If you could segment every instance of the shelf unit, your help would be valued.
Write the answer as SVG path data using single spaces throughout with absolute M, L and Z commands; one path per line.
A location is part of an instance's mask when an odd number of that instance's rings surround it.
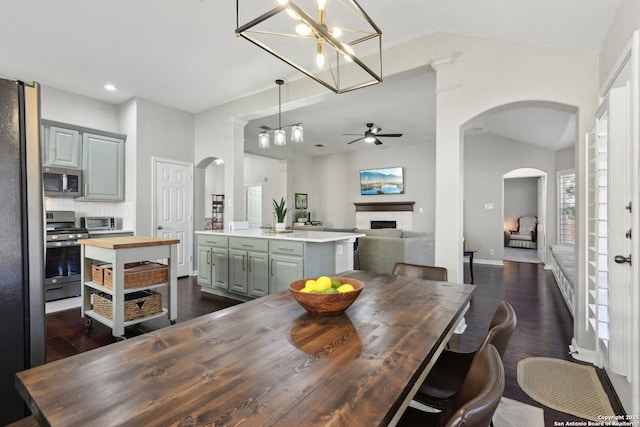
M 88 327 L 93 319 L 112 329 L 113 337 L 124 337 L 124 327 L 167 315 L 172 325 L 177 318 L 177 271 L 176 267 L 177 251 L 177 240 L 131 236 L 80 240 L 81 245 L 82 315 L 85 319 L 85 323 Z M 151 260 L 154 259 L 167 259 L 169 267 L 167 282 L 124 289 L 124 265 L 128 263 Z M 130 293 L 163 287 L 168 286 L 167 301 L 163 301 L 163 311 L 151 315 L 126 321 L 124 319 L 124 307 L 125 295 Z M 92 281 L 92 264 L 95 261 L 113 264 L 113 285 L 112 289 Z M 111 295 L 112 299 L 112 319 L 106 318 L 92 309 L 92 294 L 97 291 Z
M 222 230 L 224 227 L 224 201 L 225 197 L 224 194 L 212 194 L 211 208 L 212 216 L 212 230 Z

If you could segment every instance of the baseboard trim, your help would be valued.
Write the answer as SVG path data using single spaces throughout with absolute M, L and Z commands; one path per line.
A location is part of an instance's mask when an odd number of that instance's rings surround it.
M 495 266 L 504 266 L 504 264 L 502 260 L 493 260 L 475 259 L 474 257 L 474 264 L 497 265 Z
M 576 341 L 573 337 L 571 343 L 569 346 L 570 353 L 573 358 L 577 360 L 590 363 L 595 365 L 596 358 L 596 354 L 597 354 L 595 350 L 591 350 L 579 347 Z

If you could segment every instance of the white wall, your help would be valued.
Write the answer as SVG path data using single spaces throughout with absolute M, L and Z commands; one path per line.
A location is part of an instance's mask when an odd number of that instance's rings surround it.
M 435 194 L 435 181 L 434 146 L 433 142 L 426 142 L 421 144 L 403 145 L 392 148 L 381 146 L 373 146 L 368 149 L 349 153 L 314 157 L 313 162 L 314 190 L 310 205 L 312 209 L 312 217 L 322 221 L 325 226 L 336 228 L 356 227 L 354 202 L 374 202 L 415 201 L 414 210 L 414 231 L 434 233 L 434 224 L 435 206 L 433 202 Z M 376 195 L 362 196 L 360 192 L 359 171 L 365 169 L 404 166 L 405 180 L 405 193 L 397 195 Z M 424 213 L 419 213 L 421 208 Z
M 194 132 L 193 115 L 188 113 L 137 98 L 137 147 L 136 170 L 137 179 L 136 218 L 136 233 L 142 235 L 155 235 L 151 228 L 152 208 L 152 157 L 192 163 L 194 156 Z
M 621 0 L 619 8 L 605 40 L 599 53 L 599 86 L 602 86 L 608 77 L 620 55 L 632 36 L 633 32 L 640 28 L 640 1 L 636 0 Z
M 571 147 L 561 150 L 557 151 L 555 154 L 555 158 L 556 170 L 560 171 L 572 169 L 575 167 L 575 158 L 576 152 L 575 147 Z
M 283 179 L 282 162 L 278 160 L 246 153 L 244 160 L 244 185 L 262 185 L 262 224 L 272 224 L 273 207 L 272 202 L 274 198 L 279 201 L 281 197 L 287 198 L 287 207 L 294 207 L 293 198 L 288 198 L 286 185 Z M 246 207 L 241 213 L 236 212 L 236 219 L 246 220 Z M 291 221 L 292 216 L 288 214 L 288 221 Z
M 518 224 L 517 220 L 522 216 L 537 216 L 538 205 L 537 200 L 537 177 L 530 177 L 526 178 L 514 178 L 504 179 L 504 216 L 503 223 L 506 234 L 511 230 L 517 230 Z
M 512 170 L 520 168 L 537 168 L 547 173 L 547 245 L 555 243 L 556 218 L 555 211 L 555 152 L 527 144 L 488 134 L 466 136 L 464 150 L 464 237 L 471 249 L 478 251 L 476 256 L 480 263 L 484 260 L 499 262 L 503 259 L 504 232 L 503 215 L 503 175 Z M 495 209 L 485 209 L 485 203 L 493 203 Z M 537 188 L 532 197 L 537 207 Z M 536 208 L 531 214 L 537 215 Z M 492 256 L 489 252 L 490 248 L 494 252 Z

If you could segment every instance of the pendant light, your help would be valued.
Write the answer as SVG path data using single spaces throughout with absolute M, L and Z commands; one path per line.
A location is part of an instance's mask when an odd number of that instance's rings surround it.
M 281 78 L 274 81 L 278 86 L 278 128 L 274 129 L 264 126 L 261 127 L 262 131 L 258 137 L 258 147 L 265 149 L 270 147 L 270 139 L 269 132 L 273 131 L 274 135 L 274 145 L 279 146 L 286 145 L 286 131 L 282 128 L 291 127 L 291 141 L 295 143 L 303 142 L 303 129 L 300 123 L 293 124 L 282 126 L 281 121 L 281 86 L 285 83 Z

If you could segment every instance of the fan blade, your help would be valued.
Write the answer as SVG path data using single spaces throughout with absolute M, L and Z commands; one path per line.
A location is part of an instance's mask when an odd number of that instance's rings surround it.
M 273 129 L 265 125 L 261 126 L 259 128 L 265 131 L 269 131 L 273 130 Z
M 347 136 L 355 136 L 362 135 L 362 133 L 357 133 L 359 134 L 342 134 L 340 135 Z
M 404 134 L 400 133 L 396 133 L 392 134 L 376 134 L 377 137 L 400 137 Z
M 383 144 L 380 140 L 376 138 L 374 142 L 375 145 L 381 145 Z
M 348 144 L 346 145 L 351 144 L 360 140 L 364 138 L 363 137 L 359 137 L 361 138 L 358 138 L 347 143 Z

